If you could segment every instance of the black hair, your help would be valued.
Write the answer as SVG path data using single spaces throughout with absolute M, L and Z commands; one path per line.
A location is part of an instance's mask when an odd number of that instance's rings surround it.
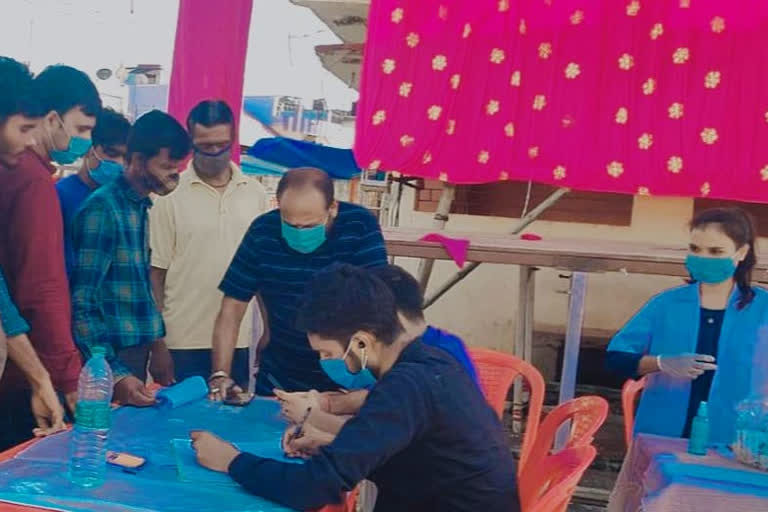
M 318 272 L 308 286 L 302 301 L 297 320 L 297 329 L 338 341 L 346 348 L 353 335 L 359 331 L 369 332 L 385 344 L 392 344 L 403 331 L 397 317 L 397 309 L 394 295 L 382 281 L 366 269 L 347 264 L 335 264 Z
M 412 321 L 424 320 L 423 307 L 424 300 L 420 285 L 414 277 L 401 267 L 394 265 L 385 265 L 372 268 L 369 271 L 385 283 L 393 294 L 396 302 L 397 309 L 408 319 Z
M 211 127 L 217 125 L 226 124 L 231 125 L 234 131 L 234 117 L 231 109 L 227 103 L 222 100 L 204 100 L 196 105 L 189 113 L 186 123 L 189 133 L 192 134 L 194 124 L 200 124 L 206 127 Z
M 10 116 L 21 115 L 32 118 L 41 117 L 44 113 L 33 93 L 33 76 L 26 65 L 8 57 L 0 56 L 0 103 L 0 124 L 4 124 Z
M 307 187 L 314 188 L 322 193 L 326 204 L 326 208 L 330 208 L 334 200 L 334 186 L 333 181 L 327 173 L 320 169 L 306 167 L 308 168 L 298 168 L 289 170 L 283 175 L 278 184 L 276 192 L 276 196 L 279 201 L 285 191 L 291 188 L 300 189 Z
M 733 241 L 737 249 L 749 244 L 749 249 L 745 258 L 738 265 L 734 275 L 734 279 L 739 289 L 741 295 L 737 307 L 741 310 L 753 301 L 755 293 L 751 286 L 752 272 L 757 262 L 757 257 L 755 245 L 756 241 L 756 231 L 754 222 L 750 214 L 740 208 L 731 207 L 729 208 L 714 208 L 705 210 L 694 217 L 690 224 L 690 229 L 700 229 L 712 225 L 716 227 Z
M 80 107 L 85 115 L 94 117 L 98 115 L 102 107 L 102 103 L 98 92 L 93 82 L 85 73 L 72 67 L 63 65 L 53 65 L 45 68 L 34 80 L 34 92 L 45 113 L 55 111 L 62 116 L 73 108 Z
M 180 160 L 186 157 L 191 149 L 191 140 L 181 124 L 171 116 L 158 110 L 153 110 L 139 117 L 134 124 L 130 132 L 127 143 L 127 153 L 129 161 L 136 154 L 141 154 L 147 161 L 159 154 L 162 149 L 168 149 L 170 158 Z
M 121 145 L 126 145 L 131 128 L 130 123 L 126 117 L 110 108 L 104 108 L 97 117 L 97 121 L 92 133 L 92 141 L 94 146 L 109 147 Z

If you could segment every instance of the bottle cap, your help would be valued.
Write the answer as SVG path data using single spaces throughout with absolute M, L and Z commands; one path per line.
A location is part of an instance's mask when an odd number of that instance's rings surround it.
M 708 406 L 706 401 L 701 401 L 700 404 L 697 415 L 700 417 L 707 417 L 708 415 Z
M 102 346 L 96 346 L 91 348 L 91 353 L 92 357 L 100 356 L 104 357 L 106 354 L 106 348 Z

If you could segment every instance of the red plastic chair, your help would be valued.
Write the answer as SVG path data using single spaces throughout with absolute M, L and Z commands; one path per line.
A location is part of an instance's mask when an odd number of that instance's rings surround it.
M 625 443 L 628 451 L 633 438 L 635 410 L 636 401 L 640 393 L 645 387 L 647 383 L 647 379 L 645 376 L 638 380 L 634 380 L 630 379 L 626 381 L 622 388 L 621 397 L 624 422 L 624 431 Z
M 519 481 L 522 512 L 565 512 L 571 500 L 573 494 L 581 478 L 596 456 L 597 451 L 593 445 L 587 445 L 567 449 L 544 459 L 536 467 L 526 471 L 525 475 Z
M 532 449 L 528 461 L 531 467 L 536 467 L 538 463 L 548 457 L 555 441 L 557 433 L 561 426 L 570 420 L 570 433 L 567 443 L 563 448 L 569 448 L 590 445 L 594 441 L 594 436 L 605 421 L 609 412 L 609 404 L 604 398 L 597 396 L 585 396 L 570 400 L 559 405 L 549 413 L 541 423 Z
M 505 403 L 510 388 L 517 377 L 521 376 L 528 384 L 530 388 L 529 408 L 518 468 L 518 474 L 527 462 L 537 434 L 544 401 L 545 385 L 542 375 L 535 367 L 521 359 L 511 355 L 483 348 L 469 348 L 469 352 L 477 371 L 481 386 L 488 402 L 502 420 Z
M 357 507 L 358 487 L 357 487 L 344 495 L 341 503 L 336 505 L 326 505 L 326 506 L 316 510 L 313 512 L 355 512 Z

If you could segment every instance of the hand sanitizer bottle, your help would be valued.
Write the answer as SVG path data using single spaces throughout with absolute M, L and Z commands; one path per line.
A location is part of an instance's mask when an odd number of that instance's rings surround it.
M 707 402 L 702 401 L 699 407 L 697 416 L 692 420 L 691 433 L 688 448 L 688 453 L 695 455 L 706 455 L 709 438 L 709 427 Z

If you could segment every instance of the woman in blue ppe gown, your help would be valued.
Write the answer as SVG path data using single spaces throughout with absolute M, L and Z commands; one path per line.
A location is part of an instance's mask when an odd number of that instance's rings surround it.
M 720 208 L 703 211 L 690 224 L 689 253 L 685 261 L 692 280 L 686 285 L 664 291 L 650 300 L 613 338 L 608 348 L 606 366 L 627 378 L 648 377 L 636 417 L 635 432 L 689 438 L 692 419 L 702 401 L 709 401 L 710 443 L 731 443 L 735 435 L 736 405 L 750 394 L 756 372 L 764 372 L 767 359 L 760 342 L 768 336 L 768 291 L 752 284 L 751 279 L 756 262 L 754 223 L 746 212 L 737 208 Z

